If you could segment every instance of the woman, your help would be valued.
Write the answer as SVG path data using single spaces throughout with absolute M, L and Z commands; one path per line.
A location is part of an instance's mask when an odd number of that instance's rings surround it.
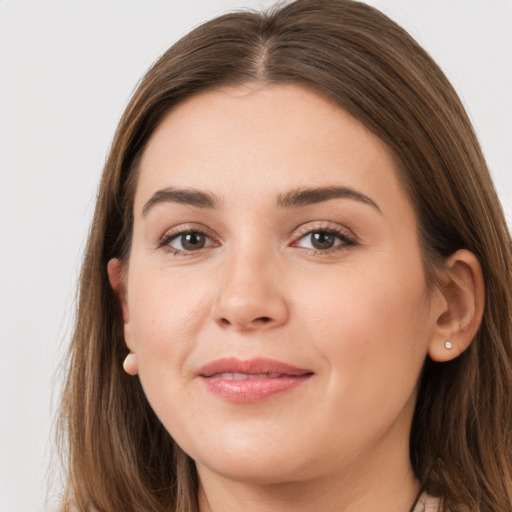
M 66 505 L 83 510 L 207 511 L 252 510 L 458 510 L 507 511 L 512 501 L 511 413 L 511 244 L 506 224 L 475 135 L 457 96 L 439 68 L 405 32 L 376 10 L 351 0 L 299 0 L 265 14 L 235 13 L 205 23 L 173 46 L 148 72 L 123 115 L 105 168 L 81 278 L 80 302 L 61 421 L 69 442 L 69 475 Z

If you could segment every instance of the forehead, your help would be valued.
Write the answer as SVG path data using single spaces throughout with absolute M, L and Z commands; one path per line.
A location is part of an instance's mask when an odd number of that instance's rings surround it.
M 390 152 L 382 142 L 355 119 L 336 105 L 308 89 L 295 85 L 262 86 L 250 85 L 242 87 L 213 90 L 197 95 L 176 106 L 163 120 L 152 135 L 140 162 L 140 173 L 135 200 L 135 213 L 140 212 L 144 203 L 156 190 L 167 187 L 205 189 L 224 199 L 244 192 L 253 198 L 284 193 L 292 188 L 339 185 L 355 188 L 368 195 L 386 196 L 386 202 L 407 202 L 396 175 L 394 161 Z

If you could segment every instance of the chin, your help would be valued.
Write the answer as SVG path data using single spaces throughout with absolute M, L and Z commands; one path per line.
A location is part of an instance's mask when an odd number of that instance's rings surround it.
M 223 460 L 206 461 L 198 460 L 196 462 L 199 474 L 201 475 L 201 466 L 229 480 L 250 484 L 265 485 L 280 484 L 288 482 L 294 482 L 306 480 L 311 478 L 311 465 L 306 461 L 290 461 L 290 459 L 285 459 L 277 458 L 271 453 L 264 457 L 260 450 L 258 457 L 240 456 L 229 455 Z
M 227 439 L 223 442 L 216 439 L 209 442 L 204 446 L 183 447 L 196 463 L 200 474 L 203 467 L 230 480 L 258 484 L 272 484 L 303 480 L 313 477 L 315 465 L 313 457 L 307 455 L 301 444 L 291 443 L 285 443 L 283 439 L 275 439 L 270 442 L 261 440 L 250 443 L 247 437 L 240 436 L 236 438 Z

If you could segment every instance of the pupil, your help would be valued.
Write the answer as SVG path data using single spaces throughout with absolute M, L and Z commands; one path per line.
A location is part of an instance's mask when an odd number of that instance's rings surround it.
M 325 232 L 317 232 L 312 234 L 312 245 L 317 249 L 328 249 L 334 247 L 335 236 L 329 233 Z
M 182 236 L 182 245 L 185 250 L 197 250 L 203 248 L 205 244 L 205 236 L 200 233 L 189 233 Z

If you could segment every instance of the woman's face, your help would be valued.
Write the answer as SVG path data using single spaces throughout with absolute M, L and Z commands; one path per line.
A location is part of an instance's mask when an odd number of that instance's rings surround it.
M 200 475 L 211 474 L 255 482 L 293 481 L 346 472 L 395 457 L 408 466 L 408 438 L 419 374 L 435 329 L 435 299 L 428 291 L 422 264 L 415 215 L 397 176 L 392 158 L 382 142 L 349 115 L 307 89 L 291 85 L 216 90 L 200 94 L 177 106 L 156 129 L 143 155 L 134 206 L 133 241 L 124 283 L 125 340 L 136 356 L 140 379 L 152 407 L 173 438 L 197 463 Z

